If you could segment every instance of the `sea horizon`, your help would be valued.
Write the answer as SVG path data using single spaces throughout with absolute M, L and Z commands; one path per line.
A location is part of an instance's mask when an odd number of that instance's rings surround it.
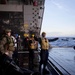
M 75 45 L 75 37 L 47 37 L 52 47 L 74 47 Z

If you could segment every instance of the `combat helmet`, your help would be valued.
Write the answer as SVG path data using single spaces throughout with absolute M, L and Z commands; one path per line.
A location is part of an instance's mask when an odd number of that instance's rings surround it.
M 5 33 L 11 32 L 11 29 L 7 29 L 6 28 Z

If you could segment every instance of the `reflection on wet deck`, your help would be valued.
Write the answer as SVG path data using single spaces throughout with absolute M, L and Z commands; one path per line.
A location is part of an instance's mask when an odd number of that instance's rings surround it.
M 75 50 L 73 48 L 52 48 L 51 51 L 49 52 L 49 59 L 59 69 L 64 72 L 63 70 L 61 70 L 59 66 L 61 66 L 67 72 L 68 75 L 75 75 Z M 66 73 L 63 73 L 64 75 L 66 75 Z M 56 64 L 56 63 L 58 63 Z M 57 65 L 57 64 L 59 64 Z M 58 65 L 60 65 L 58 66 Z

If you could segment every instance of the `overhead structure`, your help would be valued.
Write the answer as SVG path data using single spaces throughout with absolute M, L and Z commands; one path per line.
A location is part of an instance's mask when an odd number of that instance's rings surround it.
M 26 33 L 27 34 L 36 34 L 34 35 L 39 36 L 42 24 L 44 10 L 44 6 L 45 0 L 0 0 L 0 26 L 1 30 L 6 29 L 4 28 L 9 28 L 13 31 L 15 32 L 13 33 L 17 33 L 23 35 Z

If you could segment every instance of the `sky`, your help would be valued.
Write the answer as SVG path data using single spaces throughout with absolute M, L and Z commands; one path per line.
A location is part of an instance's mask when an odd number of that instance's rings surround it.
M 75 37 L 75 0 L 45 0 L 45 7 L 43 19 L 42 25 L 41 32 L 45 31 L 47 34 L 47 36 L 52 37 L 56 37 L 60 36 L 58 37 L 64 36 Z

